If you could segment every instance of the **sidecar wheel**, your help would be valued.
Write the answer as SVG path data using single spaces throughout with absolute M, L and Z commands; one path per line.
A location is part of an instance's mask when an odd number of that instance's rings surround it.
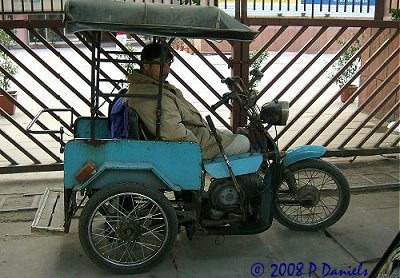
M 350 190 L 347 180 L 338 168 L 328 162 L 318 159 L 308 159 L 290 165 L 288 168 L 293 177 L 290 178 L 286 177 L 282 184 L 278 187 L 275 208 L 275 218 L 282 224 L 291 229 L 298 230 L 320 230 L 329 227 L 339 220 L 344 214 L 348 207 L 350 200 Z
M 136 184 L 120 184 L 111 186 L 95 193 L 82 210 L 79 223 L 79 236 L 82 247 L 88 257 L 95 263 L 109 270 L 122 274 L 128 274 L 144 272 L 162 260 L 170 251 L 176 238 L 178 227 L 177 217 L 171 203 L 162 193 L 154 189 Z

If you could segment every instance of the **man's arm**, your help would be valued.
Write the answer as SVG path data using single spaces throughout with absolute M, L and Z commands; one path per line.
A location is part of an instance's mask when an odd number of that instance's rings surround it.
M 164 96 L 162 100 L 161 123 L 160 133 L 161 139 L 165 140 L 180 141 L 189 141 L 198 142 L 198 140 L 194 134 L 188 129 L 186 127 L 182 122 L 182 118 L 174 100 L 172 98 Z

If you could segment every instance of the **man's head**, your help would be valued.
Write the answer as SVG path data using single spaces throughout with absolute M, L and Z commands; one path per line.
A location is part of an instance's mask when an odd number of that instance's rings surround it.
M 159 62 L 161 59 L 161 51 L 162 47 L 161 44 L 156 43 L 147 44 L 143 49 L 141 53 L 141 61 L 146 62 L 152 62 L 150 61 Z M 152 64 L 144 63 L 141 67 L 141 73 L 150 77 L 155 80 L 159 80 L 160 68 L 160 64 Z M 163 80 L 167 80 L 166 79 L 170 71 L 170 66 L 173 60 L 172 54 L 168 49 L 164 61 L 165 61 L 163 69 Z

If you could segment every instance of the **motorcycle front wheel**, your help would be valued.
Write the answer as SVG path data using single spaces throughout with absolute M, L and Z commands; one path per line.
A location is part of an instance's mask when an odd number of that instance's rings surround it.
M 290 165 L 284 175 L 284 181 L 278 186 L 275 207 L 275 219 L 290 229 L 314 231 L 326 228 L 334 224 L 343 216 L 347 209 L 350 201 L 350 189 L 347 180 L 338 168 L 331 164 L 320 159 L 306 159 Z
M 165 196 L 156 189 L 136 184 L 117 184 L 98 191 L 91 197 L 83 209 L 79 220 L 79 236 L 82 247 L 88 257 L 95 263 L 109 270 L 122 274 L 128 274 L 144 272 L 162 260 L 171 250 L 177 234 L 178 225 L 176 216 L 173 206 Z

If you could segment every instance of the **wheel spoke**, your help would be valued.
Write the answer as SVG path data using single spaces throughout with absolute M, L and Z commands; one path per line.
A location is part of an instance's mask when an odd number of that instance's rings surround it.
M 144 200 L 143 198 L 138 199 L 140 200 L 136 200 L 136 204 L 137 203 L 135 207 L 133 207 L 132 211 L 129 213 L 127 217 L 129 217 L 133 214 L 132 213 L 136 214 L 134 215 L 136 218 L 138 217 L 137 212 L 141 209 L 145 207 L 149 204 L 150 204 L 150 201 L 148 200 Z M 135 204 L 135 202 L 133 199 L 132 204 Z M 143 202 L 143 199 L 145 202 L 144 204 L 140 202 Z
M 325 209 L 328 210 L 328 211 L 327 215 L 331 214 L 333 211 L 334 210 L 330 210 L 328 205 L 327 205 L 321 200 L 320 199 L 321 206 L 324 210 L 325 212 Z M 331 206 L 336 207 L 335 205 L 331 205 Z
M 143 245 L 140 245 L 140 247 L 142 254 L 142 258 L 145 258 L 145 254 Z M 140 241 L 142 242 L 143 239 L 141 237 Z
M 165 226 L 166 225 L 162 224 L 157 227 L 151 230 L 149 230 L 146 228 L 148 227 L 142 227 L 146 229 L 147 229 L 148 231 L 142 234 L 142 236 L 144 236 L 150 234 L 158 240 L 161 241 L 163 240 L 159 238 L 155 233 L 157 233 L 162 236 L 161 232 L 164 232 L 164 230 L 158 230 L 165 227 Z
M 105 249 L 109 246 L 111 246 L 111 248 L 107 249 L 109 250 L 102 253 L 104 254 L 105 254 L 105 255 L 112 252 L 116 250 L 122 246 L 128 243 L 124 242 L 122 242 L 118 245 L 116 241 L 114 241 L 109 244 L 107 244 L 99 248 L 99 250 L 101 250 Z M 116 245 L 116 247 L 114 247 L 112 246 Z
M 138 262 L 141 260 L 137 258 L 136 259 L 135 252 L 135 245 L 137 245 L 137 244 L 136 240 L 135 242 L 129 242 L 127 246 L 128 247 L 130 251 L 129 253 L 131 260 L 131 262 Z M 144 256 L 143 254 L 142 259 L 145 259 L 145 255 Z M 132 254 L 132 258 L 131 256 Z
M 124 244 L 125 249 L 123 253 L 121 255 L 119 259 L 119 261 L 125 261 L 127 260 L 123 260 L 123 259 L 126 253 L 127 255 L 127 252 L 129 256 L 128 245 L 130 244 L 126 244 L 125 246 Z
M 125 217 L 127 217 L 127 215 L 122 212 L 122 211 L 117 208 L 110 202 L 109 205 L 119 213 Z
M 92 234 L 98 238 L 101 238 L 101 240 L 97 242 L 99 243 L 103 240 L 105 239 L 118 240 L 120 240 L 116 237 L 110 236 L 110 234 L 105 235 L 101 234 L 94 233 Z
M 149 250 L 154 252 L 156 248 L 159 248 L 160 246 L 161 245 L 150 244 L 152 243 L 141 242 L 137 242 L 137 244 L 141 245 L 145 248 L 149 249 Z M 155 249 L 149 248 L 151 247 L 155 247 Z

